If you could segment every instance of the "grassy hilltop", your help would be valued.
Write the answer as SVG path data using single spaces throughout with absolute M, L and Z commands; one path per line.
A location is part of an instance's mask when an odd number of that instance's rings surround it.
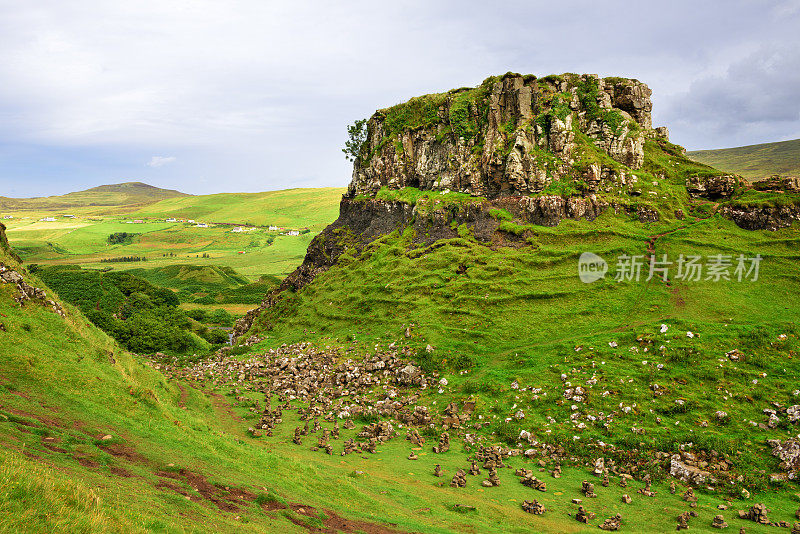
M 758 179 L 776 174 L 796 176 L 800 175 L 800 140 L 785 141 L 752 145 L 740 147 L 708 150 L 688 151 L 687 156 L 698 161 L 725 171 L 734 172 L 750 179 Z
M 0 197 L 0 210 L 5 214 L 11 211 L 26 210 L 54 210 L 77 209 L 96 212 L 103 211 L 107 208 L 129 208 L 157 202 L 169 198 L 190 196 L 182 192 L 155 187 L 139 182 L 127 182 L 125 183 L 99 186 L 82 191 L 56 196 L 31 198 L 18 198 Z

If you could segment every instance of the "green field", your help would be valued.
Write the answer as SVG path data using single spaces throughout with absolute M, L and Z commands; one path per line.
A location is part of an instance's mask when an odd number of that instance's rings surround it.
M 111 266 L 120 269 L 142 266 L 122 263 L 101 264 L 99 260 L 127 256 L 147 257 L 146 267 L 151 268 L 184 263 L 199 263 L 211 266 L 229 266 L 253 282 L 263 275 L 285 276 L 301 262 L 310 241 L 316 233 L 335 219 L 341 190 L 331 189 L 302 189 L 260 193 L 227 194 L 183 197 L 164 200 L 132 213 L 99 215 L 75 210 L 75 218 L 66 218 L 51 210 L 45 209 L 3 211 L 15 218 L 6 220 L 9 239 L 26 262 L 46 265 L 57 264 L 76 264 L 91 268 Z M 106 238 L 115 232 L 137 233 L 130 244 L 110 245 Z M 199 228 L 188 222 L 163 222 L 170 218 L 191 219 L 209 224 L 209 228 Z M 254 231 L 236 233 L 232 231 L 236 224 L 254 225 Z M 298 236 L 281 235 L 292 229 L 310 231 Z M 130 211 L 124 206 L 116 206 L 117 212 Z M 54 222 L 38 220 L 46 217 L 56 217 Z M 127 224 L 135 220 L 142 220 L 141 224 Z M 268 226 L 275 226 L 282 229 L 271 231 Z M 85 207 L 91 213 L 95 208 Z
M 190 218 L 216 223 L 227 223 L 263 226 L 273 225 L 290 228 L 309 228 L 315 231 L 321 230 L 336 218 L 338 211 L 338 202 L 344 190 L 337 188 L 319 188 L 315 189 L 295 189 L 257 193 L 226 193 L 169 199 L 143 208 L 131 215 L 142 218 L 161 218 L 165 217 Z
M 693 151 L 687 152 L 687 156 L 698 161 L 722 170 L 738 174 L 749 179 L 759 179 L 776 174 L 796 176 L 800 175 L 800 139 L 731 148 Z

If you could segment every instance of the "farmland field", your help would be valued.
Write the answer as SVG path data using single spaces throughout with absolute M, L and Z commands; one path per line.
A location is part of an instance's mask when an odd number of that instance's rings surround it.
M 340 189 L 326 188 L 322 189 L 300 189 L 260 193 L 241 193 L 171 198 L 151 204 L 131 213 L 123 206 L 117 206 L 117 213 L 98 214 L 93 206 L 76 207 L 69 212 L 72 217 L 47 209 L 5 211 L 14 218 L 5 220 L 10 241 L 26 262 L 45 265 L 74 264 L 89 268 L 112 267 L 117 270 L 139 267 L 153 268 L 185 263 L 232 267 L 241 275 L 255 282 L 262 274 L 283 277 L 301 262 L 310 241 L 317 232 L 335 219 Z M 129 244 L 109 244 L 108 236 L 122 232 L 136 234 Z M 146 262 L 125 262 L 101 263 L 102 260 L 133 256 L 146 258 Z M 254 229 L 248 231 L 232 232 L 238 223 Z M 198 227 L 187 220 L 206 223 L 208 228 Z M 301 235 L 285 235 L 290 230 L 300 231 Z M 185 221 L 164 222 L 172 218 Z M 54 218 L 54 221 L 40 221 L 44 218 Z

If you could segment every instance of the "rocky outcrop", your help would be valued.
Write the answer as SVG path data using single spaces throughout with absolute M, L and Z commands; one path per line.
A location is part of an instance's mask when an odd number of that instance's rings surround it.
M 14 253 L 9 244 L 6 234 L 6 228 L 4 224 L 0 223 L 0 251 L 4 252 L 10 256 L 19 263 L 21 260 L 18 255 Z
M 711 474 L 707 471 L 701 469 L 694 465 L 685 462 L 681 455 L 675 453 L 670 460 L 670 475 L 684 482 L 699 485 L 711 478 Z
M 753 188 L 760 191 L 787 192 L 796 193 L 800 192 L 800 180 L 796 177 L 790 176 L 772 175 L 762 180 L 756 181 L 751 184 Z
M 741 205 L 733 204 L 721 207 L 720 211 L 723 216 L 730 219 L 740 227 L 747 230 L 769 230 L 773 231 L 791 226 L 794 221 L 800 221 L 800 202 L 786 205 Z
M 652 130 L 650 89 L 638 80 L 569 74 L 540 78 L 508 74 L 499 78 L 489 78 L 479 87 L 417 98 L 391 108 L 378 111 L 369 119 L 367 140 L 356 163 L 348 193 L 350 199 L 360 195 L 372 196 L 382 187 L 458 191 L 489 198 L 540 193 L 553 181 L 590 181 L 602 175 L 611 185 L 621 179 L 618 165 L 601 166 L 597 162 L 607 157 L 630 169 L 639 169 L 643 165 L 645 134 L 664 136 Z
M 687 178 L 686 185 L 689 194 L 696 197 L 701 197 L 713 200 L 728 199 L 734 194 L 737 184 L 737 178 L 732 175 L 719 175 L 717 176 L 691 176 Z
M 397 230 L 414 229 L 410 244 L 416 247 L 432 245 L 438 241 L 459 237 L 459 227 L 466 224 L 471 235 L 479 241 L 493 245 L 520 246 L 527 244 L 524 233 L 526 224 L 554 226 L 564 219 L 592 220 L 609 208 L 609 204 L 591 195 L 587 197 L 527 196 L 505 197 L 490 201 L 463 202 L 456 204 L 429 199 L 425 199 L 413 205 L 404 202 L 343 198 L 340 204 L 340 214 L 336 221 L 327 227 L 311 241 L 302 264 L 283 281 L 265 300 L 260 307 L 250 311 L 236 323 L 233 333 L 238 337 L 249 330 L 256 316 L 264 309 L 272 306 L 282 292 L 299 290 L 336 263 L 342 254 L 349 249 L 357 255 L 376 239 Z M 502 220 L 497 214 L 497 210 L 505 210 L 516 222 L 502 228 Z M 613 209 L 625 209 L 615 205 Z
M 13 298 L 21 307 L 30 302 L 39 303 L 50 308 L 60 316 L 65 317 L 65 313 L 62 307 L 57 301 L 48 298 L 45 291 L 29 284 L 25 280 L 21 272 L 0 261 L 0 284 L 13 284 L 17 291 Z M 0 222 L 0 252 L 4 253 L 12 258 L 17 262 L 21 261 L 11 248 L 6 236 L 6 227 Z
M 668 142 L 668 129 L 652 127 L 650 89 L 638 80 L 569 74 L 541 78 L 511 74 L 487 79 L 480 86 L 420 97 L 377 112 L 367 121 L 365 141 L 353 136 L 360 150 L 355 159 L 351 183 L 341 202 L 339 218 L 311 241 L 302 265 L 282 282 L 259 307 L 241 318 L 233 331 L 237 337 L 248 331 L 261 311 L 274 305 L 283 292 L 300 290 L 337 262 L 346 250 L 357 256 L 373 241 L 392 232 L 411 230 L 409 247 L 422 249 L 413 254 L 424 254 L 424 246 L 461 236 L 465 226 L 472 238 L 492 246 L 525 246 L 531 236 L 529 225 L 555 226 L 565 219 L 592 220 L 607 210 L 624 211 L 644 224 L 658 222 L 663 215 L 684 219 L 684 209 L 666 209 L 661 201 L 674 195 L 663 187 L 686 179 L 688 194 L 705 199 L 729 200 L 736 191 L 739 178 L 703 168 L 684 157 L 685 150 Z M 791 225 L 800 209 L 764 212 L 735 208 L 728 202 L 720 211 L 744 228 L 775 228 Z M 688 169 L 698 174 L 685 178 Z M 690 201 L 683 193 L 678 200 Z
M 781 470 L 787 473 L 789 479 L 796 480 L 800 474 L 800 442 L 796 439 L 792 438 L 785 441 L 775 440 L 768 440 L 768 444 L 772 447 L 772 455 L 776 457 L 781 461 L 780 466 Z
M 13 297 L 15 301 L 22 306 L 29 302 L 37 302 L 49 307 L 56 313 L 62 317 L 65 317 L 65 312 L 59 303 L 51 299 L 47 298 L 46 291 L 26 283 L 21 273 L 0 262 L 0 283 L 5 284 L 15 284 L 17 291 L 17 295 Z

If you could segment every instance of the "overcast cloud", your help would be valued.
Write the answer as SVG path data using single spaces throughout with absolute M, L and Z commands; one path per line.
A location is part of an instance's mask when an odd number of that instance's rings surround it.
M 106 183 L 135 180 L 194 193 L 347 185 L 351 169 L 341 152 L 348 123 L 416 95 L 478 84 L 487 76 L 510 71 L 543 75 L 570 71 L 636 77 L 654 89 L 654 123 L 669 126 L 673 140 L 690 148 L 714 148 L 800 137 L 800 1 L 727 0 L 723 1 L 623 2 L 619 1 L 477 2 L 304 2 L 169 0 L 131 2 L 48 0 L 30 2 L 0 1 L 0 196 L 56 194 Z

